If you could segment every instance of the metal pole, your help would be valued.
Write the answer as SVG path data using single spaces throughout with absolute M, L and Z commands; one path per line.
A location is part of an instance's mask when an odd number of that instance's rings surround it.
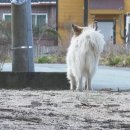
M 12 47 L 13 53 L 12 70 L 12 71 L 23 72 L 32 72 L 34 71 L 33 54 L 33 43 L 32 26 L 32 17 L 31 4 L 31 0 L 12 0 L 11 8 L 12 12 L 12 39 L 13 49 Z
M 88 26 L 88 6 L 89 8 L 88 4 L 88 0 L 84 0 L 84 26 Z

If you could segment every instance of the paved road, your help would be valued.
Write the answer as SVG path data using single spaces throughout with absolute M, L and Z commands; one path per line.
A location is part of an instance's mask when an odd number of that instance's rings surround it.
M 93 79 L 92 84 L 95 89 L 104 88 L 122 89 L 130 89 L 130 68 L 121 68 L 111 67 L 99 66 L 99 68 L 95 75 Z M 35 64 L 35 71 L 38 72 L 66 72 L 66 65 L 64 64 Z M 7 64 L 5 64 L 3 68 L 3 71 L 11 71 L 11 64 L 9 63 Z

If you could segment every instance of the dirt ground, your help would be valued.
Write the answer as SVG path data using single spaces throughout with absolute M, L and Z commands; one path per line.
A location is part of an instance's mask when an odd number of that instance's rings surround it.
M 40 90 L 36 91 L 32 90 L 0 90 L 0 129 L 3 130 L 110 130 L 110 129 L 114 130 L 118 129 L 125 130 L 130 130 L 130 92 L 117 92 L 103 91 L 83 92 L 61 91 L 46 91 Z

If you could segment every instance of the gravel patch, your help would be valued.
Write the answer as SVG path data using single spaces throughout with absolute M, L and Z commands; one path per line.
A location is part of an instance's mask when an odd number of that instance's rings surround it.
M 130 128 L 130 92 L 119 92 L 103 91 L 83 92 L 61 91 L 50 91 L 36 90 L 38 91 L 30 90 L 6 90 L 2 89 L 4 90 L 0 90 L 0 128 L 3 130 L 96 130 L 111 130 L 109 129 L 116 130 L 116 129 L 129 130 Z

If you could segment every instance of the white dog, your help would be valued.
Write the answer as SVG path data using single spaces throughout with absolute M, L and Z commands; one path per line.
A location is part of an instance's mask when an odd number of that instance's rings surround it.
M 105 43 L 103 35 L 98 31 L 95 31 L 95 29 L 91 27 L 81 27 L 76 25 L 72 25 L 72 27 L 74 34 L 71 40 L 71 43 L 69 48 L 68 49 L 67 58 L 66 56 L 67 68 L 67 77 L 70 81 L 70 89 L 73 90 L 74 90 L 76 86 L 76 90 L 81 91 L 84 89 L 92 90 L 91 85 L 91 81 L 94 74 L 96 70 L 98 63 L 100 55 L 100 54 L 103 50 L 104 45 Z M 85 83 L 83 86 L 83 79 L 85 79 Z M 85 86 L 86 84 L 86 88 Z

